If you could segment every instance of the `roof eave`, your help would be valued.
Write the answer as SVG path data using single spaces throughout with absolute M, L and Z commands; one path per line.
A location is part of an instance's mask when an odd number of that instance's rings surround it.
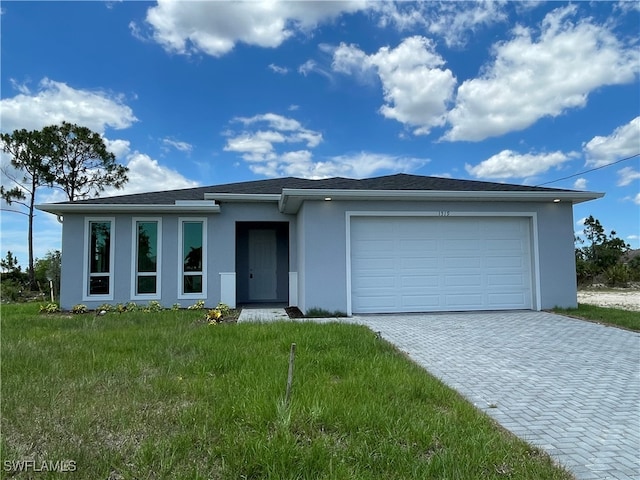
M 220 206 L 211 202 L 207 205 L 194 203 L 174 204 L 84 204 L 43 204 L 34 206 L 39 210 L 58 215 L 63 215 L 67 213 L 81 213 L 92 214 L 115 213 L 147 213 L 151 214 L 164 213 L 220 213 Z
M 281 199 L 281 194 L 245 194 L 223 193 L 205 193 L 204 196 L 205 200 L 213 200 L 221 202 L 277 202 Z
M 360 190 L 306 189 L 284 189 L 279 204 L 280 211 L 284 213 L 296 213 L 305 200 L 354 200 L 369 201 L 373 200 L 384 201 L 451 201 L 462 202 L 466 201 L 529 202 L 569 202 L 575 204 L 603 197 L 605 193 L 565 191 L 445 191 L 405 190 Z

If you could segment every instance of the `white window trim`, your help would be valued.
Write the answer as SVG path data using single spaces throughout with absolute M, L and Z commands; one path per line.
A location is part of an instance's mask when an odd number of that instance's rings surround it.
M 162 217 L 132 217 L 132 233 L 131 268 L 131 300 L 160 300 L 162 287 L 161 279 L 162 265 Z M 137 269 L 138 263 L 137 259 L 138 235 L 137 222 L 157 222 L 157 255 L 156 270 L 155 274 L 156 278 L 156 293 L 152 294 L 139 294 L 136 292 L 137 288 L 137 278 L 138 274 Z
M 208 249 L 207 238 L 207 217 L 178 217 L 178 224 L 178 286 L 177 299 L 186 299 L 207 300 L 207 253 Z M 183 293 L 183 274 L 184 262 L 182 257 L 183 251 L 183 224 L 186 222 L 202 222 L 202 229 L 203 233 L 202 244 L 202 293 Z
M 114 284 L 115 248 L 116 238 L 115 229 L 115 217 L 85 217 L 84 228 L 83 266 L 83 288 L 82 301 L 112 301 L 114 298 Z M 89 280 L 90 274 L 89 255 L 90 233 L 90 224 L 93 222 L 110 222 L 110 248 L 109 255 L 110 259 L 109 266 L 109 295 L 89 295 Z

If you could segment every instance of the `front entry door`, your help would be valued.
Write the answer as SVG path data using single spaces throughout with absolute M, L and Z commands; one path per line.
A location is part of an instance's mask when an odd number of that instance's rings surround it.
M 253 302 L 258 301 L 272 301 L 277 298 L 277 252 L 276 231 L 269 229 L 249 229 L 248 234 L 249 266 L 249 300 Z

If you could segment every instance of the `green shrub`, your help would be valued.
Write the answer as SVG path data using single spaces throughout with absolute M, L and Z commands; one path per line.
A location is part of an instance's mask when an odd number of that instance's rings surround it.
M 16 280 L 8 278 L 10 279 L 3 279 L 0 285 L 0 298 L 2 302 L 16 302 L 21 300 L 24 289 L 22 284 Z
M 205 308 L 205 304 L 204 300 L 198 300 L 196 303 L 186 308 L 189 310 L 202 310 Z
M 114 308 L 112 305 L 108 304 L 105 303 L 96 308 L 96 311 L 105 311 L 106 313 L 110 312 L 114 310 Z
M 50 302 L 44 305 L 41 305 L 39 310 L 41 314 L 42 313 L 51 314 L 60 312 L 60 308 L 59 308 L 58 304 Z
M 84 314 L 88 312 L 88 309 L 86 305 L 82 304 L 77 304 L 72 307 L 71 313 L 76 314 Z
M 228 316 L 231 312 L 232 311 L 230 307 L 227 305 L 221 302 L 217 305 L 216 309 L 222 313 L 220 314 L 224 317 Z
M 640 281 L 640 255 L 633 257 L 628 263 L 627 265 L 629 272 L 631 282 L 632 281 Z
M 630 279 L 629 271 L 626 265 L 620 264 L 616 264 L 606 269 L 604 273 L 604 277 L 606 285 L 614 287 L 618 286 L 622 287 L 627 285 Z
M 132 301 L 126 304 L 126 311 L 132 312 L 139 311 L 140 309 L 140 307 L 134 302 Z
M 147 313 L 155 312 L 159 312 L 164 310 L 164 308 L 160 302 L 154 300 L 148 302 L 147 306 L 143 308 L 143 311 Z

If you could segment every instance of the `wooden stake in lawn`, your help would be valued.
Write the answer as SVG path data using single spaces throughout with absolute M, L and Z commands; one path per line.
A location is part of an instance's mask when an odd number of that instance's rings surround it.
M 292 385 L 294 366 L 295 355 L 296 347 L 296 343 L 291 344 L 289 360 L 288 376 L 286 388 L 286 394 L 285 401 L 286 405 L 289 405 Z

